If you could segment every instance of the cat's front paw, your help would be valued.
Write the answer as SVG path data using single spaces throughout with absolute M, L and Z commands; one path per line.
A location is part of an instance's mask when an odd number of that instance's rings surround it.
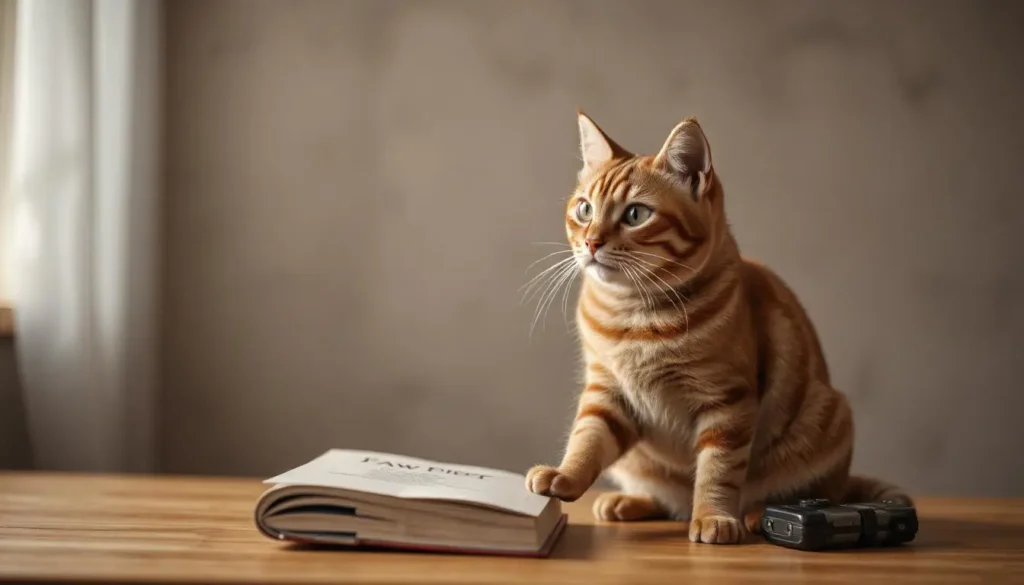
M 740 522 L 735 517 L 719 514 L 707 514 L 692 518 L 689 529 L 689 537 L 691 541 L 713 544 L 729 544 L 738 543 L 743 536 Z
M 579 498 L 589 486 L 587 483 L 564 473 L 557 469 L 546 465 L 538 465 L 529 470 L 526 477 L 526 486 L 531 492 L 541 495 L 558 498 L 563 501 L 572 502 Z

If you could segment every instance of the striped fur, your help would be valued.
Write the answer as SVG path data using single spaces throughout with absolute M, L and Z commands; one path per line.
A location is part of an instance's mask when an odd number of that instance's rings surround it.
M 849 476 L 854 430 L 851 409 L 844 395 L 833 387 L 816 332 L 796 296 L 773 271 L 741 256 L 725 216 L 723 188 L 711 165 L 710 147 L 697 121 L 690 118 L 675 127 L 658 155 L 636 157 L 614 142 L 581 112 L 579 119 L 584 164 L 566 212 L 567 237 L 584 278 L 577 306 L 576 320 L 586 368 L 576 416 L 560 466 L 535 466 L 526 477 L 532 491 L 574 501 L 604 473 L 623 491 L 599 496 L 593 512 L 603 520 L 689 519 L 690 538 L 697 542 L 728 543 L 740 541 L 745 530 L 755 530 L 764 504 L 805 497 L 823 497 L 838 501 L 910 498 L 895 487 L 874 479 Z M 644 221 L 627 222 L 638 203 L 652 212 Z

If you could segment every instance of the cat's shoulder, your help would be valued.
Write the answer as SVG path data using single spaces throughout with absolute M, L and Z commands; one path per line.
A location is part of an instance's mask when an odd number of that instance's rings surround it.
M 777 274 L 763 262 L 755 258 L 747 256 L 741 256 L 741 272 L 744 278 L 781 280 Z
M 744 255 L 741 259 L 741 271 L 742 279 L 749 292 L 753 293 L 756 297 L 788 301 L 795 300 L 795 294 L 780 275 L 761 261 Z

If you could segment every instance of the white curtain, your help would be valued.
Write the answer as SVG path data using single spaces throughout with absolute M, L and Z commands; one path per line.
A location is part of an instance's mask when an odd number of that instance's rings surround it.
M 15 314 L 16 346 L 34 464 L 37 468 L 100 471 L 147 471 L 155 465 L 154 419 L 157 383 L 158 176 L 160 112 L 160 6 L 156 0 L 20 0 L 17 10 L 11 175 L 10 277 Z

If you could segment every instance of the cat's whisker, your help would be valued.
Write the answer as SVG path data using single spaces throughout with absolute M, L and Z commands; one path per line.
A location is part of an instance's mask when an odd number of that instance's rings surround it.
M 685 328 L 683 335 L 683 340 L 685 341 L 689 333 L 689 321 L 687 308 L 683 296 L 674 288 L 658 276 L 648 269 L 645 269 L 649 274 L 663 283 L 667 289 L 675 295 L 679 302 L 678 308 L 683 312 Z M 676 306 L 674 301 L 670 298 L 668 299 Z
M 634 274 L 638 287 L 641 292 L 642 296 L 646 296 L 645 305 L 649 311 L 653 311 L 656 306 L 655 299 L 652 292 L 648 288 L 641 280 L 642 275 L 637 268 L 631 265 L 628 265 L 630 271 Z
M 553 273 L 546 283 L 547 285 L 544 290 L 539 296 L 538 302 L 543 304 L 549 296 L 557 292 L 557 286 L 560 284 L 561 280 L 574 271 L 578 269 L 578 265 L 574 262 L 572 263 L 567 263 L 560 268 L 557 272 Z
M 533 296 L 531 290 L 535 292 L 535 288 L 545 280 L 558 272 L 560 269 L 569 264 L 575 264 L 575 257 L 571 257 L 560 260 L 551 266 L 547 268 L 534 277 L 519 289 L 521 290 L 526 289 L 523 293 L 525 301 L 527 295 Z
M 623 272 L 633 283 L 637 290 L 644 308 L 648 310 L 653 309 L 653 298 L 649 305 L 648 299 L 645 295 L 645 288 L 639 279 L 638 274 L 627 262 L 620 260 L 616 262 L 618 266 Z
M 560 266 L 549 274 L 543 281 L 538 282 L 535 288 L 523 302 L 528 302 L 536 299 L 537 303 L 541 303 L 548 293 L 550 289 L 565 272 L 572 269 L 576 263 L 567 264 Z
M 569 248 L 573 247 L 570 244 L 562 242 L 551 242 L 541 241 L 539 242 L 531 242 L 532 245 L 553 245 Z
M 566 265 L 556 272 L 548 279 L 544 282 L 543 286 L 537 289 L 536 302 L 537 304 L 534 316 L 534 324 L 539 317 L 539 313 L 543 310 L 545 304 L 549 296 L 556 293 L 556 288 L 560 280 L 567 274 L 574 270 L 575 265 Z M 532 332 L 533 326 L 530 327 Z
M 680 303 L 684 303 L 683 299 L 678 291 L 663 279 L 654 274 L 652 270 L 638 263 L 639 262 L 650 263 L 633 256 L 627 251 L 617 251 L 615 256 L 624 268 L 632 268 L 634 271 L 645 279 L 661 293 L 668 297 L 670 290 L 678 298 Z M 657 284 L 650 277 L 652 276 L 667 286 L 668 290 Z M 670 296 L 669 300 L 675 307 L 680 308 Z M 642 296 L 644 287 L 638 286 L 639 291 Z M 653 306 L 653 296 L 650 304 Z M 629 261 L 622 260 L 628 257 Z M 651 291 L 647 291 L 649 295 Z
M 574 251 L 570 250 L 560 250 L 546 255 L 536 260 L 529 265 L 523 272 L 527 274 L 532 267 L 548 258 L 562 254 L 570 254 Z
M 691 266 L 678 262 L 666 257 L 660 255 L 642 251 L 636 250 L 632 250 L 631 253 L 639 254 L 648 256 L 656 258 L 661 260 L 667 262 L 674 264 L 691 271 L 694 272 L 698 271 Z
M 665 296 L 673 305 L 677 309 L 679 308 L 674 299 L 668 296 L 664 288 L 652 279 L 650 273 L 641 266 L 636 265 L 632 268 L 651 284 L 660 294 Z
M 628 278 L 633 285 L 636 286 L 636 282 L 631 273 L 627 270 L 625 266 L 618 262 L 617 268 L 622 271 L 624 275 Z M 641 295 L 641 301 L 643 301 L 642 293 Z M 643 304 L 646 306 L 646 303 Z
M 638 258 L 631 257 L 628 252 L 622 251 L 617 251 L 611 256 L 625 272 L 631 271 L 641 277 L 640 269 L 645 268 L 635 262 L 639 261 L 643 261 Z M 634 279 L 634 283 L 642 297 L 645 291 L 650 299 L 650 307 L 645 300 L 645 307 L 653 310 L 655 303 L 652 294 L 638 279 Z M 645 276 L 646 280 L 656 285 L 650 278 Z
M 643 267 L 639 267 L 652 277 L 658 280 L 664 286 L 663 291 L 667 296 L 671 293 L 679 303 L 679 308 L 684 308 L 686 303 L 685 299 L 678 291 L 662 278 L 649 269 Z M 660 290 L 661 286 L 659 286 Z
M 545 315 L 553 300 L 557 295 L 559 289 L 566 281 L 578 271 L 578 266 L 574 263 L 565 267 L 557 272 L 555 277 L 550 280 L 550 284 L 546 287 L 545 292 L 541 295 L 530 330 L 530 336 L 531 336 L 539 320 Z
M 542 286 L 536 290 L 541 291 L 537 297 L 537 305 L 535 309 L 533 318 L 530 329 L 530 335 L 532 338 L 532 333 L 543 309 L 545 302 L 556 283 L 563 275 L 572 269 L 571 265 L 566 264 L 561 266 L 557 271 L 553 272 L 551 276 L 545 280 Z
M 671 271 L 665 268 L 643 260 L 643 259 L 631 256 L 631 252 L 623 252 L 627 255 L 629 255 L 632 260 L 640 262 L 650 267 L 646 270 L 656 277 L 672 290 L 680 301 L 681 302 L 689 301 L 689 298 L 679 292 L 678 288 L 671 285 L 660 277 L 653 273 L 650 268 L 654 268 L 663 271 L 667 274 L 672 277 L 682 286 L 686 281 Z
M 580 274 L 580 270 L 575 271 L 567 284 L 563 293 L 562 306 L 563 321 L 568 328 L 568 319 L 567 311 L 568 299 L 568 295 L 571 288 L 577 276 Z
M 643 296 L 643 293 L 640 291 L 641 287 L 628 268 L 622 260 L 613 260 L 617 267 L 633 284 L 637 290 L 642 302 L 646 309 L 646 300 Z
M 557 283 L 553 293 L 549 300 L 545 309 L 545 313 L 542 319 L 542 328 L 546 323 L 547 313 L 548 313 L 560 289 L 564 289 L 563 296 L 563 305 L 567 303 L 568 290 L 579 271 L 578 267 L 575 267 L 575 269 L 565 276 Z M 567 318 L 565 315 L 565 311 L 563 308 L 563 322 L 567 323 Z
M 659 270 L 674 278 L 682 284 L 685 280 L 670 270 L 664 267 L 643 259 L 635 255 L 635 252 L 629 251 L 623 251 L 622 253 L 629 257 L 630 259 L 641 263 L 648 267 Z
M 553 284 L 562 271 L 570 267 L 570 264 L 564 264 L 559 266 L 548 274 L 541 280 L 535 283 L 527 293 L 524 293 L 524 297 L 521 301 L 521 304 L 533 301 L 534 299 L 538 300 L 544 296 L 549 286 Z
M 657 307 L 657 301 L 654 292 L 648 287 L 645 284 L 643 287 L 644 291 L 648 298 L 649 311 L 655 311 Z M 631 268 L 637 276 L 638 280 L 639 280 L 644 276 L 637 267 L 631 265 Z

